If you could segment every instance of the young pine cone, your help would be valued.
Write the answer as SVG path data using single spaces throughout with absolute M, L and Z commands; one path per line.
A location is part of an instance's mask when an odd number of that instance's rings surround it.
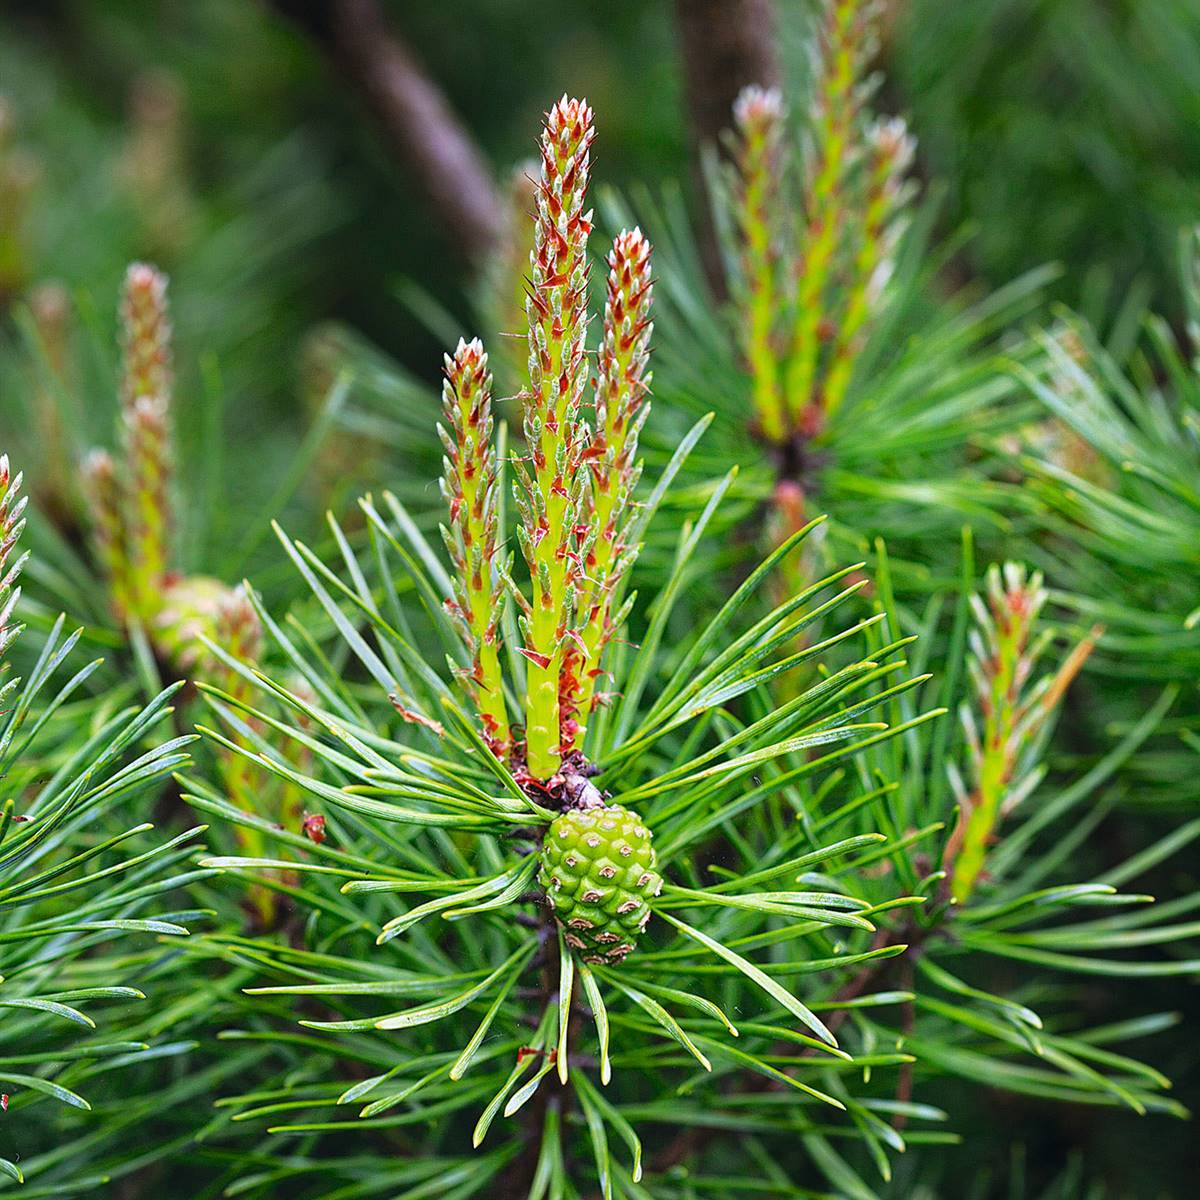
M 631 952 L 650 915 L 648 900 L 660 892 L 663 880 L 656 871 L 652 835 L 636 814 L 619 806 L 565 811 L 551 823 L 542 849 L 539 879 L 568 943 L 588 963 L 619 963 Z

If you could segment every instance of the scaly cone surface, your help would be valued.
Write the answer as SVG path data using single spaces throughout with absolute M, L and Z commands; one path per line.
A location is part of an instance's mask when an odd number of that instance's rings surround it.
M 660 893 L 663 879 L 657 872 L 651 834 L 635 813 L 620 806 L 570 810 L 557 817 L 547 830 L 538 877 L 567 943 L 589 963 L 620 962 L 632 951 L 651 914 L 648 901 Z

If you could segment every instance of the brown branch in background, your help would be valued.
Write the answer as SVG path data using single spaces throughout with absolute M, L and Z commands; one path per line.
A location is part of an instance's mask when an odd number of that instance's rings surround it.
M 902 1104 L 908 1104 L 912 1101 L 914 1081 L 914 1063 L 910 1061 L 900 1065 L 895 1099 Z M 901 1011 L 901 1033 L 906 1042 L 915 1031 L 916 1015 L 914 1000 L 908 1000 L 903 1003 Z M 914 986 L 914 975 L 912 964 L 906 960 L 902 966 L 901 990 L 912 993 Z M 902 1111 L 894 1114 L 892 1120 L 893 1127 L 900 1133 L 907 1127 L 908 1115 Z
M 727 289 L 701 163 L 702 149 L 710 144 L 720 146 L 721 134 L 731 126 L 733 102 L 746 84 L 777 85 L 781 77 L 775 49 L 775 17 L 773 0 L 674 0 L 691 137 L 693 177 L 700 202 L 697 224 L 697 238 L 703 264 L 716 299 L 725 300 Z
M 419 59 L 388 24 L 379 0 L 267 0 L 273 8 L 306 31 L 365 100 L 403 164 L 425 196 L 429 207 L 470 264 L 480 265 L 499 238 L 502 208 L 499 194 L 483 154 Z

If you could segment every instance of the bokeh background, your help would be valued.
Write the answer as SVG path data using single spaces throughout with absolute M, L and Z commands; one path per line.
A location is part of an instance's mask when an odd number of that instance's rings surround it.
M 180 260 L 205 259 L 204 303 L 226 312 L 213 326 L 270 321 L 280 340 L 272 376 L 255 380 L 260 400 L 285 406 L 298 337 L 317 318 L 343 317 L 422 373 L 436 370 L 436 346 L 404 297 L 410 280 L 451 307 L 461 307 L 464 259 L 345 75 L 303 30 L 304 12 L 320 12 L 322 3 L 227 0 L 6 0 L 0 54 L 0 87 L 11 109 L 7 137 L 36 157 L 39 176 L 29 215 L 36 273 L 112 294 L 120 267 L 110 222 L 120 222 L 120 161 L 143 126 L 172 118 L 152 110 L 176 105 L 182 173 L 190 192 L 192 236 L 179 238 Z M 942 228 L 971 235 L 952 265 L 964 276 L 994 287 L 1045 261 L 1065 265 L 1055 294 L 1093 317 L 1114 319 L 1131 293 L 1175 314 L 1180 306 L 1172 268 L 1177 230 L 1194 220 L 1200 169 L 1200 8 L 1187 0 L 981 0 L 950 6 L 935 0 L 888 0 L 890 23 L 878 60 L 885 79 L 882 107 L 907 114 L 919 139 L 919 172 L 929 186 L 943 191 Z M 685 174 L 688 136 L 672 0 L 469 0 L 408 4 L 384 4 L 394 31 L 421 61 L 498 174 L 527 157 L 547 99 L 567 90 L 586 95 L 604 116 L 598 154 L 606 181 L 655 183 Z M 778 37 L 785 60 L 807 13 L 804 0 L 781 0 Z M 124 227 L 122 241 L 164 256 L 143 231 Z M 201 231 L 223 234 L 224 247 L 202 246 Z M 251 244 L 254 259 L 218 256 Z M 177 269 L 181 291 L 196 284 Z
M 233 452 L 252 455 L 257 469 L 236 474 L 236 506 L 262 503 L 313 419 L 308 380 L 316 331 L 335 321 L 369 339 L 419 378 L 436 380 L 445 329 L 468 318 L 472 288 L 470 255 L 329 44 L 320 2 L 231 0 L 5 0 L 0 7 L 0 255 L 0 388 L 24 386 L 7 352 L 20 338 L 11 313 L 49 280 L 63 283 L 102 334 L 114 324 L 113 299 L 127 261 L 151 257 L 171 272 L 181 370 L 181 440 L 190 440 L 185 397 L 218 385 L 226 395 Z M 1182 302 L 1173 272 L 1177 232 L 1200 216 L 1200 3 L 1184 0 L 889 0 L 879 108 L 907 115 L 919 140 L 918 174 L 926 191 L 940 198 L 940 232 L 956 246 L 943 268 L 947 286 L 993 289 L 1046 262 L 1061 264 L 1049 297 L 1085 313 L 1118 346 L 1150 305 L 1179 322 Z M 602 116 L 597 155 L 606 183 L 689 188 L 690 133 L 675 4 L 667 0 L 427 0 L 380 2 L 389 30 L 432 81 L 497 179 L 530 153 L 542 110 L 564 90 L 586 95 Z M 1017 1130 L 1002 1105 L 982 1105 L 963 1170 L 1009 1177 L 1011 1196 L 1025 1195 L 1025 1174 L 1009 1159 L 1012 1142 L 1023 1143 L 1031 1181 L 1056 1174 L 1078 1152 L 1082 1178 L 1144 1179 L 1146 1196 L 1192 1194 L 1171 1190 L 1195 1168 L 1194 1135 L 1157 1121 L 1134 1143 L 1116 1136 L 1108 1117 L 1026 1106 Z M 802 72 L 803 0 L 779 0 L 778 48 L 786 71 Z M 1195 1046 L 1171 1072 L 1195 1079 Z M 19 424 L 20 403 L 3 406 L 4 421 Z M 5 442 L 30 431 L 5 428 Z

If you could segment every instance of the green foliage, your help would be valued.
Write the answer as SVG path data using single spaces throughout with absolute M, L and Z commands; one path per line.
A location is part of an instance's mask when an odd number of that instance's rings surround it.
M 0 776 L 5 790 L 0 820 L 0 1005 L 5 1012 L 5 1042 L 0 1058 L 0 1082 L 16 1154 L 0 1160 L 0 1171 L 18 1183 L 55 1169 L 44 1157 L 61 1122 L 38 1111 L 47 1101 L 88 1112 L 87 1092 L 104 1090 L 113 1073 L 172 1052 L 157 1039 L 144 1040 L 140 1026 L 120 1002 L 146 1000 L 142 986 L 159 960 L 172 956 L 167 943 L 186 934 L 200 913 L 175 907 L 183 877 L 178 873 L 203 827 L 188 829 L 164 841 L 145 838 L 155 826 L 147 821 L 131 823 L 129 810 L 187 760 L 188 734 L 146 749 L 148 740 L 170 718 L 172 687 L 141 708 L 114 697 L 97 704 L 86 699 L 86 683 L 100 665 L 97 661 L 71 670 L 80 632 L 65 635 L 63 617 L 47 633 L 24 678 L 13 677 L 5 663 L 0 724 Z M 23 629 L 10 621 L 20 593 L 15 584 L 25 559 L 10 560 L 25 522 L 20 475 L 11 473 L 7 456 L 0 456 L 0 648 L 8 651 Z
M 1026 464 L 1053 513 L 1054 549 L 1080 543 L 1087 554 L 1072 554 L 1059 570 L 1088 598 L 1087 608 L 1114 629 L 1109 645 L 1127 661 L 1137 658 L 1137 675 L 1194 680 L 1200 646 L 1200 616 L 1192 577 L 1198 555 L 1200 514 L 1200 364 L 1181 349 L 1169 325 L 1160 317 L 1146 320 L 1147 352 L 1134 357 L 1127 375 L 1078 319 L 1066 325 L 1078 352 L 1071 354 L 1060 339 L 1046 339 L 1054 370 L 1047 380 L 1023 379 L 1053 417 L 1091 451 L 1091 461 L 1029 460 Z M 1187 332 L 1193 355 L 1200 340 L 1200 235 L 1191 230 L 1180 241 L 1181 278 L 1189 313 Z
M 1057 291 L 1099 324 L 1143 302 L 1151 290 L 1177 314 L 1180 301 L 1169 271 L 1177 230 L 1195 220 L 1195 184 L 1190 165 L 1197 162 L 1196 99 L 1200 76 L 1195 50 L 1200 43 L 1200 20 L 1194 8 L 1165 0 L 1094 4 L 1084 0 L 992 0 L 947 12 L 932 0 L 918 0 L 899 9 L 887 57 L 889 72 L 919 132 L 930 173 L 950 184 L 949 219 L 969 222 L 977 234 L 963 257 L 986 277 L 998 282 L 1050 260 L 1070 265 Z
M 478 1115 L 476 1142 L 491 1129 L 501 1149 L 478 1166 L 479 1183 L 520 1153 L 519 1131 L 492 1123 L 530 1102 L 557 1061 L 562 1076 L 575 1046 L 618 1080 L 622 1063 L 671 1075 L 692 1065 L 721 1076 L 744 1069 L 789 1086 L 813 1104 L 845 1109 L 840 1079 L 853 1064 L 815 1008 L 777 980 L 778 970 L 806 979 L 844 972 L 875 956 L 868 947 L 876 905 L 833 880 L 797 890 L 786 885 L 807 865 L 878 858 L 879 834 L 827 840 L 784 816 L 803 807 L 825 770 L 858 749 L 922 724 L 922 717 L 890 728 L 862 719 L 911 685 L 882 683 L 904 669 L 899 645 L 882 646 L 871 661 L 851 661 L 774 713 L 767 702 L 766 680 L 811 659 L 822 647 L 767 666 L 773 649 L 856 591 L 853 587 L 816 604 L 833 579 L 775 609 L 734 637 L 735 619 L 773 564 L 671 656 L 641 650 L 617 674 L 628 682 L 598 742 L 596 786 L 612 790 L 614 803 L 637 808 L 652 831 L 667 885 L 652 907 L 659 915 L 653 945 L 618 967 L 579 965 L 512 913 L 535 898 L 536 855 L 518 853 L 554 815 L 524 792 L 484 745 L 447 685 L 413 648 L 453 634 L 438 605 L 407 613 L 390 585 L 399 566 L 420 595 L 437 596 L 422 561 L 432 561 L 427 543 L 406 543 L 399 501 L 385 497 L 391 520 L 367 503 L 377 568 L 342 544 L 347 584 L 305 547 L 285 538 L 285 546 L 378 691 L 373 701 L 335 675 L 310 678 L 319 700 L 310 706 L 275 683 L 270 690 L 325 734 L 321 740 L 273 721 L 311 749 L 322 772 L 301 778 L 260 739 L 251 743 L 261 766 L 299 783 L 327 813 L 332 843 L 309 848 L 309 863 L 286 856 L 209 861 L 269 886 L 275 872 L 300 873 L 295 899 L 310 909 L 311 951 L 262 948 L 261 965 L 278 980 L 264 994 L 320 997 L 332 1016 L 302 1021 L 323 1039 L 345 1034 L 365 1042 L 380 1072 L 369 1089 L 295 1086 L 279 1097 L 271 1113 L 363 1102 L 362 1115 L 381 1128 L 463 1108 Z M 779 860 L 760 875 L 786 890 L 746 890 L 759 876 L 714 885 L 697 873 L 692 854 L 727 827 L 746 856 Z M 775 1005 L 806 1029 L 788 1040 L 817 1053 L 796 1078 L 781 1070 L 793 1056 L 768 1049 L 787 1029 L 776 1025 Z M 434 1025 L 414 1060 L 376 1032 Z M 540 1012 L 518 985 L 541 954 L 548 977 Z M 598 1028 L 595 1041 L 577 1026 L 569 1004 L 575 975 Z M 665 589 L 659 612 L 665 621 L 697 539 L 683 541 L 674 585 Z M 484 1041 L 489 1029 L 519 1029 L 521 1011 L 530 1011 L 535 1034 L 519 1041 Z M 707 953 L 721 985 L 714 1000 L 690 978 Z M 731 1044 L 731 1010 L 764 1014 L 747 1022 L 756 1036 Z M 199 809 L 244 820 L 205 788 L 190 794 Z M 263 621 L 299 670 L 312 667 L 263 610 Z M 756 948 L 788 948 L 795 959 L 764 968 L 747 955 Z M 345 1123 L 332 1113 L 285 1124 L 295 1134 Z M 742 695 L 760 696 L 757 717 L 737 717 L 726 705 Z M 590 1128 L 594 1152 L 607 1156 L 595 1129 L 625 1123 L 619 1108 Z M 674 914 L 697 906 L 714 914 L 696 926 Z M 393 897 L 411 893 L 432 897 L 397 913 Z M 861 1066 L 888 1066 L 907 1058 L 867 1053 Z M 212 705 L 230 723 L 240 712 L 216 693 Z M 826 641 L 832 647 L 878 623 L 870 620 Z M 271 831 L 281 851 L 304 840 Z M 356 630 L 352 611 L 372 629 L 371 643 Z M 389 1011 L 386 999 L 406 997 L 416 1005 Z M 543 1152 L 550 1155 L 568 1131 L 558 1130 Z M 370 951 L 371 939 L 391 952 L 382 960 Z M 404 1101 L 403 1115 L 382 1115 Z
M 862 1166 L 888 1184 L 893 1158 L 946 1113 L 914 1100 L 914 1088 L 989 1073 L 994 1085 L 1035 1097 L 1183 1116 L 1162 1073 L 1111 1047 L 1127 1029 L 1073 1027 L 1070 1012 L 1041 1016 L 1054 991 L 1001 983 L 1005 961 L 1062 973 L 1156 977 L 1195 974 L 1199 960 L 1122 957 L 1193 933 L 1170 918 L 1200 896 L 1185 892 L 1158 917 L 1136 911 L 1152 897 L 1117 888 L 1189 844 L 1191 827 L 1079 882 L 1061 874 L 1068 854 L 1105 814 L 1102 790 L 1166 714 L 1172 694 L 1087 773 L 1047 784 L 1046 746 L 1056 710 L 1092 647 L 1088 638 L 1036 683 L 1033 670 L 1055 639 L 1037 626 L 1046 595 L 1039 578 L 1012 564 L 989 573 L 987 606 L 976 598 L 969 537 L 956 596 L 947 588 L 915 619 L 897 607 L 888 559 L 877 546 L 870 613 L 847 625 L 868 580 L 845 569 L 768 599 L 779 569 L 822 524 L 813 521 L 782 541 L 705 623 L 679 604 L 737 472 L 715 484 L 643 603 L 620 609 L 639 637 L 604 660 L 614 691 L 576 730 L 562 722 L 553 775 L 525 755 L 521 726 L 507 723 L 563 646 L 514 637 L 513 607 L 528 614 L 574 584 L 561 563 L 590 553 L 589 509 L 576 492 L 587 436 L 578 422 L 579 249 L 571 239 L 583 198 L 563 199 L 559 255 L 575 266 L 544 272 L 565 294 L 543 304 L 537 270 L 528 309 L 534 385 L 540 353 L 550 357 L 550 399 L 527 396 L 526 439 L 534 466 L 522 479 L 518 530 L 534 582 L 529 598 L 518 591 L 496 550 L 506 539 L 504 453 L 493 453 L 489 379 L 480 344 L 462 342 L 447 363 L 445 492 L 453 526 L 448 574 L 400 498 L 363 501 L 369 539 L 361 551 L 331 517 L 341 569 L 282 533 L 283 544 L 351 656 L 332 673 L 258 606 L 259 618 L 314 700 L 228 659 L 228 666 L 293 712 L 289 723 L 248 700 L 205 688 L 226 729 L 209 735 L 304 791 L 327 812 L 332 839 L 297 859 L 298 834 L 273 834 L 280 852 L 207 861 L 289 895 L 308 911 L 305 946 L 265 950 L 257 995 L 305 997 L 319 1008 L 300 1023 L 320 1038 L 362 1038 L 375 1072 L 366 1085 L 283 1083 L 264 1109 L 245 1096 L 242 1120 L 272 1116 L 281 1135 L 423 1126 L 423 1155 L 467 1150 L 437 1118 L 462 1111 L 486 1157 L 449 1159 L 464 1171 L 464 1194 L 493 1185 L 536 1196 L 571 1187 L 590 1156 L 605 1195 L 640 1195 L 643 1157 L 624 1175 L 610 1151 L 614 1131 L 637 1145 L 637 1121 L 753 1131 L 763 1149 L 798 1136 L 829 1186 L 869 1196 Z M 557 177 L 585 178 L 588 113 L 565 100 L 550 114 L 542 188 L 559 197 Z M 653 1157 L 666 1188 L 679 1161 L 745 1176 L 747 1147 L 714 1139 Z M 636 519 L 639 539 L 686 465 L 701 425 L 678 448 Z M 634 1099 L 621 1067 L 686 1097 L 657 1108 Z M 312 770 L 299 771 L 254 728 L 275 730 L 311 755 Z M 574 516 L 547 518 L 554 489 L 531 480 L 552 466 Z M 191 784 L 193 804 L 247 823 L 208 788 Z M 937 652 L 942 671 L 908 676 L 911 643 L 923 661 Z M 432 1026 L 403 1052 L 377 1035 Z M 539 527 L 566 549 L 551 566 L 534 540 Z M 932 723 L 948 709 L 961 711 L 961 739 Z M 362 1103 L 358 1122 L 307 1111 Z M 1068 836 L 1054 831 L 1086 803 L 1095 808 Z M 419 647 L 441 644 L 448 654 L 445 676 Z M 782 1087 L 805 1097 L 778 1113 L 772 1099 Z M 778 1167 L 778 1179 L 802 1188 L 809 1173 Z M 580 610 L 571 603 L 553 613 L 559 632 Z M 638 868 L 633 882 L 617 880 L 622 853 Z M 218 958 L 232 950 L 220 936 L 201 945 Z M 524 1028 L 532 1033 L 507 1043 L 489 1035 Z M 372 959 L 370 937 L 400 962 Z M 577 1104 L 588 1154 L 569 1121 Z M 392 897 L 413 893 L 418 902 L 396 911 Z M 1075 910 L 1117 909 L 1096 921 Z
M 19 478 L 0 472 L 0 851 L 1 1185 L 29 1196 L 516 1197 L 1128 1200 L 1179 1194 L 1196 1075 L 1188 1008 L 1200 967 L 1195 796 L 1200 543 L 1200 234 L 1182 243 L 1184 322 L 1142 317 L 1143 287 L 1109 288 L 1164 257 L 1164 233 L 1196 218 L 1182 158 L 1194 20 L 1164 0 L 1133 7 L 989 0 L 975 13 L 780 2 L 786 85 L 742 94 L 729 163 L 708 169 L 731 300 L 711 300 L 683 190 L 658 182 L 602 195 L 598 225 L 619 233 L 602 265 L 587 244 L 588 105 L 556 104 L 542 160 L 514 176 L 505 241 L 482 278 L 459 284 L 423 223 L 393 220 L 389 166 L 362 170 L 301 43 L 257 11 L 217 2 L 175 10 L 153 45 L 169 69 L 146 70 L 140 11 L 74 5 L 95 56 L 83 88 L 131 102 L 123 126 L 81 101 L 75 78 L 22 33 L 0 51 L 11 107 L 0 114 L 0 414 L 5 442 L 37 466 L 28 597 L 18 597 Z M 401 18 L 436 68 L 444 52 L 465 112 L 512 154 L 547 63 L 596 85 L 606 178 L 637 155 L 670 174 L 681 141 L 671 119 L 626 82 L 651 63 L 659 96 L 674 97 L 662 10 L 618 4 L 606 15 L 637 51 L 562 38 L 585 18 L 543 3 L 519 73 L 492 63 L 507 26 L 476 0 L 446 48 L 435 9 Z M 395 289 L 450 354 L 440 410 L 427 349 L 386 306 L 393 237 L 420 244 L 424 276 Z M 112 303 L 122 270 L 146 257 L 170 269 L 178 378 L 170 404 L 161 275 L 134 267 L 154 310 Z M 306 326 L 330 287 L 358 329 Z M 473 299 L 497 370 L 450 310 Z M 387 200 L 389 227 L 340 224 Z M 919 136 L 913 186 L 900 107 Z M 1043 310 L 1052 287 L 1086 316 Z M 213 824 L 202 849 L 188 806 Z M 939 231 L 976 214 L 969 237 Z

